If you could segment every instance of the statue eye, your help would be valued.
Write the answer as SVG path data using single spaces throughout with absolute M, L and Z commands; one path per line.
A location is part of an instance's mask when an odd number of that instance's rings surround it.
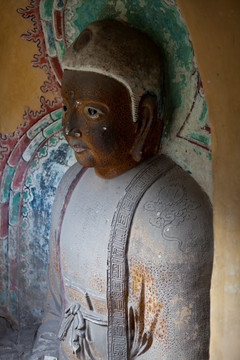
M 100 109 L 97 109 L 88 105 L 84 108 L 84 112 L 87 117 L 92 120 L 95 120 L 99 118 L 103 113 Z
M 88 114 L 91 116 L 93 116 L 97 114 L 97 110 L 96 110 L 92 108 L 88 108 Z
M 68 109 L 66 105 L 64 104 L 63 105 L 63 109 L 65 113 Z

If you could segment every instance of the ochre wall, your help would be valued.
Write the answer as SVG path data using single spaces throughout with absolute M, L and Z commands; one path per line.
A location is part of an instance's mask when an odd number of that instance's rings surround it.
M 212 281 L 211 304 L 211 360 L 238 360 L 240 356 L 240 290 L 239 286 L 240 268 L 240 163 L 239 157 L 240 151 L 240 50 L 239 42 L 240 36 L 240 0 L 203 0 L 199 1 L 177 0 L 190 32 L 203 84 L 209 112 L 212 134 L 213 188 L 214 218 L 215 252 L 214 268 Z
M 39 109 L 41 92 L 40 87 L 47 79 L 46 73 L 39 68 L 32 67 L 31 62 L 33 58 L 33 54 L 36 53 L 36 44 L 20 38 L 20 34 L 26 33 L 28 29 L 32 27 L 31 21 L 22 18 L 17 12 L 17 8 L 25 8 L 28 1 L 20 0 L 16 3 L 16 0 L 8 0 L 6 4 L 5 0 L 0 2 L 0 14 L 4 14 L 1 18 L 0 27 L 1 31 L 0 46 L 1 51 L 0 62 L 0 77 L 1 81 L 0 92 L 0 97 L 2 102 L 0 116 L 0 133 L 12 133 L 20 123 L 24 110 L 26 106 L 35 111 Z M 53 96 L 50 91 L 45 97 L 52 100 Z

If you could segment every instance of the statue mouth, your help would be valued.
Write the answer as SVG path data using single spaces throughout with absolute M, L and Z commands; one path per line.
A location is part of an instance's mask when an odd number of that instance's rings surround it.
M 87 148 L 86 144 L 82 141 L 78 139 L 70 139 L 69 143 L 71 147 L 72 147 L 75 152 L 80 153 L 86 150 Z
M 86 150 L 86 147 L 85 147 L 78 145 L 73 145 L 72 148 L 73 148 L 75 152 L 80 153 Z

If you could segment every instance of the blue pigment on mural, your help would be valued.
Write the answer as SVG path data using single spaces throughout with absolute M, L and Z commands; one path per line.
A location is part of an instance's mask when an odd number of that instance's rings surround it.
M 25 185 L 24 187 L 22 211 L 21 216 L 25 221 L 21 228 L 21 237 L 24 237 L 24 242 L 21 242 L 21 263 L 20 270 L 22 273 L 20 284 L 25 290 L 21 295 L 20 303 L 21 307 L 20 317 L 23 324 L 28 323 L 29 319 L 29 311 L 31 311 L 32 317 L 37 321 L 41 315 L 44 307 L 47 285 L 47 273 L 48 253 L 49 235 L 51 220 L 51 211 L 56 189 L 60 180 L 64 173 L 75 160 L 72 151 L 64 139 L 62 134 L 58 133 L 50 138 L 39 150 L 34 159 L 28 171 Z M 24 267 L 27 260 L 28 262 L 28 268 Z

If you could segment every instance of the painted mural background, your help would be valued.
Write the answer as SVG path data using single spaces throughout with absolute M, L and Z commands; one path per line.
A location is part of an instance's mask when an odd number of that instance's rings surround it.
M 61 106 L 60 89 L 62 73 L 61 62 L 66 48 L 78 35 L 84 26 L 97 19 L 109 18 L 120 18 L 149 33 L 161 48 L 164 56 L 167 88 L 166 115 L 166 123 L 161 151 L 169 155 L 195 178 L 211 197 L 211 133 L 208 121 L 207 108 L 201 82 L 190 39 L 184 20 L 174 0 L 155 0 L 150 2 L 146 0 L 31 0 L 25 8 L 16 8 L 19 15 L 26 19 L 31 19 L 32 25 L 25 34 L 19 34 L 23 39 L 36 43 L 36 52 L 33 56 L 32 66 L 40 68 L 47 74 L 47 80 L 42 84 L 39 111 L 34 111 L 26 108 L 22 118 L 18 120 L 21 124 L 12 135 L 1 135 L 0 156 L 1 179 L 0 192 L 1 225 L 0 240 L 0 268 L 1 278 L 0 311 L 11 318 L 19 327 L 39 322 L 43 312 L 47 285 L 48 244 L 52 204 L 57 186 L 63 174 L 76 160 L 64 139 L 61 128 Z M 53 101 L 48 101 L 46 95 L 51 90 L 55 95 Z

